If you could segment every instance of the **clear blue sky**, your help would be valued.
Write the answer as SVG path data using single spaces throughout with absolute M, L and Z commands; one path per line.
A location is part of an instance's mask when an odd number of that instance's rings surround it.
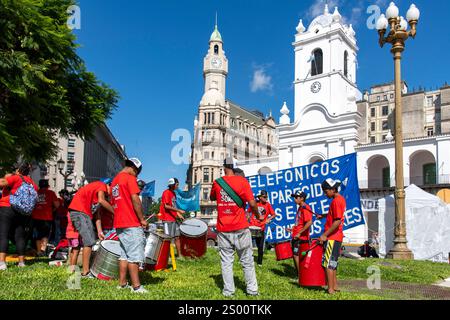
M 215 11 L 219 16 L 219 28 L 224 41 L 224 48 L 230 63 L 226 97 L 244 106 L 257 108 L 266 113 L 271 109 L 276 120 L 283 102 L 287 100 L 289 106 L 293 108 L 294 55 L 292 45 L 296 27 L 301 17 L 307 27 L 317 9 L 322 10 L 322 0 L 174 0 L 170 1 L 162 0 L 80 0 L 81 16 L 81 29 L 75 31 L 80 45 L 79 53 L 91 71 L 95 72 L 99 78 L 118 91 L 121 97 L 118 109 L 108 124 L 120 143 L 125 145 L 128 156 L 137 156 L 142 160 L 144 167 L 142 178 L 147 181 L 157 180 L 157 197 L 161 193 L 169 177 L 176 176 L 184 183 L 187 165 L 175 166 L 171 160 L 171 151 L 175 143 L 171 141 L 171 133 L 179 127 L 193 131 L 193 120 L 203 93 L 202 63 L 208 48 L 208 41 L 214 27 Z M 447 20 L 450 9 L 450 0 L 414 0 L 422 13 L 416 40 L 408 40 L 403 66 L 403 76 L 411 88 L 420 86 L 428 88 L 441 86 L 450 79 L 450 67 L 448 56 L 450 49 L 450 39 Z M 329 0 L 331 6 L 337 3 L 341 13 L 348 21 L 353 23 L 357 36 L 359 51 L 358 87 L 362 90 L 369 89 L 371 85 L 391 81 L 393 77 L 393 61 L 388 48 L 380 49 L 377 42 L 377 31 L 367 29 L 366 21 L 370 15 L 365 12 L 370 4 L 379 3 L 384 12 L 388 4 L 388 0 Z M 252 93 L 251 83 L 257 70 L 263 76 L 257 91 Z M 395 1 L 405 16 L 411 0 Z

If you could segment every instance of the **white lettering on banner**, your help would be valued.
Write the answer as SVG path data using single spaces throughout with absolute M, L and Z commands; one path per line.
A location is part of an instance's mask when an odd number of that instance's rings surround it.
M 337 174 L 340 170 L 340 166 L 339 166 L 340 164 L 339 160 L 334 160 L 333 162 L 332 160 L 331 166 L 334 170 L 331 171 L 331 174 Z
M 288 220 L 295 219 L 297 209 L 296 206 L 289 206 L 287 207 L 286 208 L 286 216 Z
M 275 209 L 274 210 L 276 215 L 275 220 L 279 222 L 283 220 L 282 213 L 282 209 L 278 208 L 277 208 Z
M 305 180 L 309 180 L 312 178 L 316 178 L 320 176 L 327 176 L 330 174 L 335 174 L 339 173 L 340 169 L 340 160 L 333 160 L 331 163 L 327 162 L 317 163 L 310 166 L 310 168 L 306 167 L 300 167 L 289 170 L 279 171 L 263 176 L 260 175 L 251 177 L 250 176 L 249 181 L 251 188 L 256 188 L 261 189 L 266 187 L 277 186 L 282 182 L 287 183 L 291 183 L 296 182 L 300 183 Z M 320 183 L 319 186 L 320 189 Z
M 346 220 L 344 226 L 350 226 L 357 223 L 362 222 L 362 216 L 361 212 L 359 208 L 354 208 L 350 210 L 347 210 L 345 213 Z
M 317 221 L 314 221 L 311 227 L 311 235 L 314 234 L 320 234 L 322 230 L 322 228 L 320 220 L 315 220 Z

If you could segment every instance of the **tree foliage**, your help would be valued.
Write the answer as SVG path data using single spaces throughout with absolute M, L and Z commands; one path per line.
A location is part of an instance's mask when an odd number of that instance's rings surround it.
M 94 74 L 87 71 L 84 63 L 77 53 L 76 37 L 67 25 L 68 16 L 67 9 L 75 4 L 75 0 L 0 0 L 0 164 L 4 167 L 12 164 L 19 158 L 30 160 L 45 161 L 54 157 L 58 154 L 57 135 L 66 136 L 70 133 L 85 139 L 92 138 L 95 128 L 109 118 L 116 107 L 118 97 L 116 92 L 98 80 Z

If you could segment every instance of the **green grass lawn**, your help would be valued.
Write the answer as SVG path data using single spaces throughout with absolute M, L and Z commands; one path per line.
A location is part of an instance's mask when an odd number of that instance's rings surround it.
M 168 299 L 183 300 L 189 299 L 198 300 L 208 300 L 223 299 L 221 294 L 222 282 L 219 257 L 215 249 L 210 249 L 204 258 L 197 260 L 189 260 L 177 261 L 178 271 L 160 272 L 146 272 L 141 274 L 141 281 L 151 293 L 144 295 L 137 295 L 125 290 L 120 291 L 116 289 L 117 281 L 106 282 L 93 279 L 81 279 L 81 290 L 69 290 L 66 285 L 69 275 L 65 267 L 49 267 L 47 261 L 36 262 L 22 269 L 10 264 L 8 270 L 0 273 L 0 300 L 13 299 L 87 300 L 134 299 L 164 300 Z M 260 296 L 255 298 L 248 298 L 245 294 L 245 284 L 242 271 L 236 260 L 235 267 L 236 299 L 289 300 L 334 299 L 344 300 L 363 299 L 382 299 L 379 295 L 362 292 L 343 292 L 331 297 L 322 291 L 300 288 L 294 279 L 296 276 L 292 261 L 277 262 L 273 252 L 268 252 L 265 257 L 264 266 L 256 269 L 260 292 Z M 432 284 L 444 278 L 450 277 L 450 266 L 445 264 L 438 264 L 426 262 L 408 262 L 373 260 L 359 261 L 355 260 L 341 259 L 339 274 L 340 280 L 353 279 L 367 279 L 366 271 L 368 266 L 377 265 L 381 268 L 382 281 L 399 281 L 423 284 Z M 381 265 L 386 263 L 390 265 Z

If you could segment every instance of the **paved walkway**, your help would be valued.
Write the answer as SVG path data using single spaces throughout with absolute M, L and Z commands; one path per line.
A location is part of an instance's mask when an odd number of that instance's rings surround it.
M 437 286 L 448 288 L 450 288 L 450 278 L 449 278 L 445 280 L 441 283 L 437 284 Z
M 371 290 L 367 288 L 367 281 L 363 280 L 343 280 L 340 282 L 343 291 L 365 293 L 372 295 L 376 295 L 389 300 L 450 300 L 450 282 L 447 282 L 448 287 L 433 285 L 414 284 L 390 281 L 382 281 L 380 290 Z

